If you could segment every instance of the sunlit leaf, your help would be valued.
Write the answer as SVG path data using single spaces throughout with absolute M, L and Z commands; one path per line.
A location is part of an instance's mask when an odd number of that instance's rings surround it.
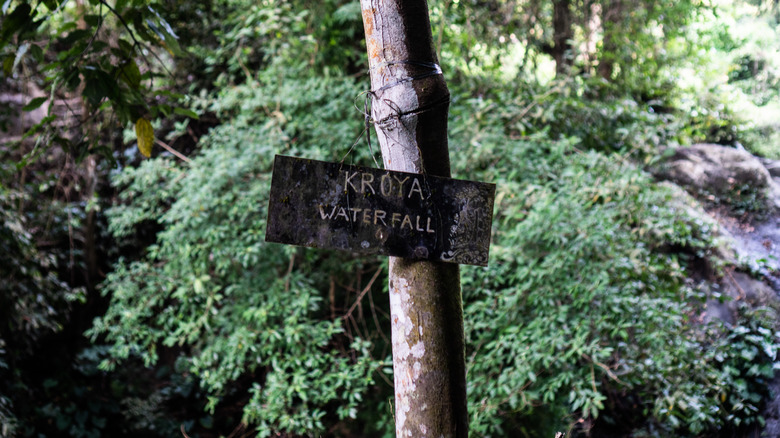
M 15 59 L 13 65 L 11 69 L 11 73 L 16 70 L 16 68 L 21 61 L 22 61 L 28 50 L 31 44 L 27 43 L 22 43 L 19 47 L 16 53 Z
M 73 21 L 68 21 L 61 25 L 57 31 L 59 34 L 63 34 L 67 32 L 69 32 L 77 28 L 77 23 Z
M 169 23 L 155 10 L 150 6 L 148 6 L 149 11 L 153 13 L 155 17 L 153 18 L 148 18 L 145 20 L 147 25 L 159 39 L 162 44 L 172 55 L 179 56 L 185 55 L 185 52 L 181 48 L 178 41 L 178 37 L 173 30 Z
M 135 129 L 137 138 L 138 150 L 146 157 L 150 157 L 154 140 L 154 131 L 150 122 L 144 118 L 139 118 L 135 125 Z

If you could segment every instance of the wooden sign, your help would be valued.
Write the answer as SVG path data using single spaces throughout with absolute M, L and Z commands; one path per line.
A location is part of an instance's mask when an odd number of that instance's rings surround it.
M 303 159 L 276 155 L 274 163 L 266 235 L 266 241 L 317 248 L 338 249 L 364 254 L 380 254 L 408 258 L 487 266 L 495 191 L 495 184 L 476 182 Z

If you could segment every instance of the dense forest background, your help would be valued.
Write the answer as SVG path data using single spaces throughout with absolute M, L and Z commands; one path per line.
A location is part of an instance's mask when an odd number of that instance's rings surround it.
M 0 437 L 214 436 L 355 437 L 393 435 L 392 377 L 385 259 L 264 243 L 265 223 L 272 158 L 276 153 L 372 166 L 378 150 L 366 144 L 364 106 L 369 81 L 358 0 L 70 0 L 3 0 L 0 9 Z M 738 437 L 765 430 L 779 343 L 777 301 L 732 299 L 721 280 L 740 272 L 760 280 L 775 274 L 776 259 L 725 257 L 729 249 L 709 211 L 716 211 L 750 227 L 777 214 L 767 187 L 734 184 L 722 192 L 687 192 L 658 179 L 656 169 L 679 148 L 699 143 L 720 144 L 774 161 L 780 159 L 780 3 L 776 0 L 440 0 L 428 2 L 441 66 L 451 92 L 450 149 L 454 177 L 497 183 L 490 267 L 462 267 L 471 436 L 716 437 Z M 734 318 L 709 317 L 707 309 L 726 301 Z

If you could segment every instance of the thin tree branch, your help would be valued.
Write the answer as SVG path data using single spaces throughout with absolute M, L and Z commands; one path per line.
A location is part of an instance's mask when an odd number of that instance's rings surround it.
M 165 143 L 158 139 L 155 139 L 155 142 L 162 147 L 183 161 L 187 163 L 191 163 L 191 159 L 190 159 L 174 149 Z
M 341 318 L 345 319 L 349 318 L 356 307 L 361 301 L 365 294 L 370 291 L 371 288 L 381 272 L 383 271 L 383 266 L 380 266 L 378 270 L 374 274 L 366 286 L 361 292 L 346 314 Z

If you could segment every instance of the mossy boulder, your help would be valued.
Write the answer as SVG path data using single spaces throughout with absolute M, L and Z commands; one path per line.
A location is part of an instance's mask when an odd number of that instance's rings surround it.
M 658 178 L 671 181 L 683 187 L 695 196 L 705 199 L 711 203 L 726 206 L 736 213 L 765 213 L 780 208 L 780 189 L 763 162 L 745 150 L 714 144 L 696 144 L 692 146 L 666 150 L 665 158 L 651 170 Z

